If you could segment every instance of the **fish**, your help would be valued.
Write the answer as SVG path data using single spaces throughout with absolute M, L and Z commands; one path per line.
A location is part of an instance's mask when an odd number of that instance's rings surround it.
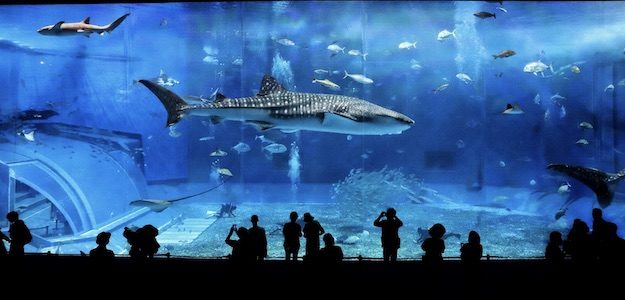
M 538 105 L 540 104 L 541 98 L 539 93 L 537 93 L 533 100 L 534 103 Z
M 625 169 L 620 171 L 617 173 L 607 173 L 599 169 L 565 164 L 555 163 L 557 164 L 548 164 L 547 169 L 563 173 L 573 178 L 578 180 L 591 189 L 595 193 L 598 204 L 602 208 L 606 208 L 612 203 L 616 186 L 625 176 Z
M 295 46 L 295 42 L 287 38 L 282 38 L 275 41 L 278 43 L 285 46 Z
M 558 210 L 555 215 L 555 220 L 558 220 L 565 215 L 567 210 L 569 209 L 567 208 L 562 208 Z
M 255 140 L 261 139 L 261 143 L 268 143 L 270 144 L 275 143 L 274 141 L 268 138 L 263 135 L 257 135 L 256 137 L 255 135 Z
M 330 71 L 322 69 L 315 69 L 314 72 L 315 74 L 319 74 L 320 75 L 330 73 Z
M 217 185 L 207 190 L 191 195 L 173 199 L 166 200 L 162 199 L 140 199 L 132 201 L 128 204 L 132 206 L 145 207 L 149 208 L 152 212 L 161 212 L 168 208 L 176 202 L 186 199 L 198 196 L 209 192 L 219 187 L 225 183 L 230 177 L 228 177 L 221 182 Z
M 594 128 L 592 124 L 588 122 L 582 121 L 584 122 L 581 122 L 578 126 L 579 128 L 588 129 L 592 129 Z
M 35 131 L 33 130 L 29 132 L 26 132 L 26 130 L 23 130 L 19 132 L 16 134 L 23 136 L 26 140 L 31 142 L 35 142 L 35 138 L 34 135 Z
M 345 74 L 343 78 L 344 79 L 346 79 L 348 77 L 352 78 L 353 80 L 363 84 L 372 84 L 373 82 L 373 80 L 361 74 L 348 74 L 346 70 L 345 69 Z
M 582 70 L 578 67 L 580 66 L 574 65 L 572 66 L 571 67 L 571 72 L 576 73 L 574 74 L 579 74 L 581 71 Z
M 219 156 L 217 157 L 227 156 L 228 154 L 228 153 L 218 148 L 216 150 L 211 153 L 210 152 L 210 156 Z
M 616 84 L 619 86 L 625 86 L 625 79 L 623 79 L 621 80 Z
M 23 121 L 32 120 L 42 120 L 50 118 L 54 116 L 59 115 L 56 111 L 48 109 L 44 110 L 39 110 L 29 109 L 19 113 L 17 116 L 18 119 Z
M 589 143 L 589 141 L 583 138 L 582 138 L 578 140 L 577 139 L 576 144 L 584 145 L 588 145 Z
M 560 102 L 567 99 L 566 97 L 559 95 L 559 93 L 555 93 L 557 94 L 551 96 L 550 99 L 555 102 Z
M 217 171 L 220 174 L 226 176 L 233 176 L 232 172 L 229 169 L 225 168 L 218 168 Z
M 435 93 L 441 92 L 442 91 L 448 88 L 449 84 L 450 83 L 446 83 L 444 84 L 443 84 L 439 86 L 433 90 L 431 90 Z
M 504 167 L 506 167 L 506 163 L 503 161 L 499 161 L 499 166 L 503 168 Z
M 341 52 L 345 53 L 344 48 L 345 50 L 345 47 L 341 48 L 336 42 L 334 42 L 328 46 L 327 49 L 334 53 L 331 55 L 334 56 L 340 52 Z
M 560 118 L 564 118 L 567 114 L 567 113 L 566 109 L 564 105 L 561 105 L 560 109 L 560 113 L 559 114 Z
M 466 74 L 462 73 L 458 73 L 455 77 L 462 81 L 466 84 L 470 84 L 472 81 L 472 79 Z
M 243 59 L 241 58 L 237 58 L 233 60 L 232 63 L 234 65 L 241 66 L 243 63 Z
M 322 80 L 316 79 L 315 79 L 311 82 L 314 83 L 318 83 L 324 86 L 333 90 L 338 91 L 341 89 L 340 86 L 331 81 L 327 79 Z
M 282 153 L 286 152 L 287 149 L 285 145 L 281 144 L 273 143 L 262 148 L 272 154 L 278 153 Z
M 130 13 L 127 13 L 117 19 L 111 23 L 103 26 L 90 24 L 90 16 L 80 22 L 74 23 L 67 23 L 63 21 L 60 21 L 53 25 L 48 25 L 36 30 L 39 34 L 51 36 L 60 36 L 83 35 L 88 38 L 93 33 L 97 33 L 103 36 L 105 32 L 111 32 L 121 24 Z
M 368 53 L 363 53 L 359 50 L 353 49 L 348 51 L 348 54 L 354 56 L 362 56 L 363 60 L 367 61 L 366 60 L 366 55 L 367 57 Z
M 474 13 L 473 15 L 479 18 L 483 19 L 487 18 L 492 17 L 495 19 L 496 19 L 496 15 L 497 14 L 493 13 L 482 11 L 483 12 Z
M 237 98 L 228 98 L 218 92 L 215 102 L 203 104 L 189 105 L 173 92 L 148 80 L 140 80 L 160 101 L 167 112 L 166 127 L 174 125 L 186 115 L 195 115 L 209 117 L 214 124 L 225 120 L 241 121 L 254 126 L 260 131 L 265 131 L 271 129 L 279 129 L 286 132 L 294 132 L 300 130 L 305 130 L 360 135 L 373 135 L 400 134 L 411 127 L 415 122 L 408 116 L 361 99 L 339 95 L 291 92 L 285 89 L 276 79 L 269 75 L 265 75 L 262 79 L 259 92 L 256 96 Z
M 570 183 L 567 182 L 560 185 L 557 191 L 559 194 L 570 193 L 571 191 L 571 187 L 572 187 Z
M 524 111 L 517 105 L 513 105 L 509 103 L 509 104 L 506 105 L 506 109 L 501 113 L 505 114 L 524 114 Z
M 237 151 L 238 154 L 245 153 L 245 152 L 249 152 L 251 149 L 249 145 L 245 143 L 241 142 L 239 142 L 239 143 L 231 148 L 236 151 Z
M 437 34 L 437 39 L 438 41 L 442 41 L 451 37 L 456 37 L 455 32 L 456 32 L 456 28 L 452 31 L 451 32 L 446 29 L 444 29 Z
M 405 41 L 403 42 L 401 42 L 398 46 L 399 49 L 405 49 L 416 48 L 417 41 L 416 41 L 413 43 Z
M 419 70 L 423 68 L 420 64 L 419 62 L 414 59 L 411 59 L 410 64 L 410 68 L 414 70 Z
M 496 7 L 496 9 L 497 9 L 504 12 L 504 13 L 508 13 L 508 12 L 505 8 L 501 7 Z
M 212 136 L 206 136 L 204 137 L 199 138 L 199 141 L 204 141 L 213 140 L 216 138 Z
M 611 91 L 613 91 L 615 87 L 613 86 L 615 85 L 611 84 L 607 86 L 604 90 L 604 92 Z
M 504 58 L 512 56 L 516 54 L 516 52 L 512 50 L 505 50 L 497 54 L 493 54 L 494 59 L 500 58 Z
M 533 73 L 536 77 L 537 76 L 539 72 L 544 78 L 544 71 L 548 69 L 550 69 L 553 74 L 553 66 L 551 65 L 548 66 L 539 60 L 537 61 L 531 62 L 525 65 L 523 69 L 523 72 L 529 73 Z

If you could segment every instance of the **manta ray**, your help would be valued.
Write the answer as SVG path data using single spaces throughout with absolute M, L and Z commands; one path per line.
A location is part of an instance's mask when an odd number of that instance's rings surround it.
M 618 182 L 625 178 L 625 168 L 617 173 L 607 173 L 598 169 L 579 166 L 575 166 L 564 164 L 548 164 L 547 169 L 561 172 L 573 178 L 578 180 L 591 189 L 595 193 L 598 204 L 602 208 L 606 208 L 612 203 L 614 196 L 614 190 Z
M 129 203 L 131 206 L 146 207 L 155 212 L 161 212 L 172 205 L 176 202 L 186 199 L 198 196 L 209 192 L 219 187 L 225 183 L 231 177 L 230 176 L 217 185 L 209 189 L 195 194 L 182 197 L 174 199 L 167 200 L 157 199 L 141 199 L 132 201 Z
M 171 126 L 177 123 L 186 115 L 208 116 L 213 123 L 218 123 L 224 120 L 241 121 L 254 126 L 261 131 L 272 129 L 279 129 L 285 132 L 294 132 L 300 130 L 304 130 L 339 133 L 357 135 L 372 135 L 399 134 L 413 125 L 414 121 L 405 115 L 358 98 L 329 94 L 301 93 L 288 91 L 274 78 L 266 74 L 261 81 L 260 90 L 256 96 L 239 98 L 228 98 L 220 93 L 216 93 L 216 100 L 210 103 L 190 104 L 171 91 L 149 80 L 138 80 L 160 99 L 168 114 L 166 126 Z

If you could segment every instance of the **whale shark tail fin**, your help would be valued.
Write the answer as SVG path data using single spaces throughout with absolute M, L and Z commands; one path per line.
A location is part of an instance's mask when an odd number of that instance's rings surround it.
M 120 17 L 110 24 L 106 26 L 106 27 L 105 31 L 110 33 L 112 31 L 121 24 L 130 13 L 127 13 Z
M 607 173 L 598 169 L 579 166 L 574 166 L 563 164 L 549 164 L 546 168 L 556 171 L 561 172 L 569 176 L 578 180 L 591 189 L 595 193 L 599 205 L 604 209 L 612 203 L 614 196 L 614 191 L 618 182 L 625 179 L 625 169 L 615 174 Z
M 173 92 L 151 81 L 147 80 L 139 80 L 139 83 L 141 83 L 145 86 L 158 98 L 165 108 L 168 114 L 166 127 L 174 125 L 184 116 L 184 109 L 188 106 L 186 102 L 180 97 Z

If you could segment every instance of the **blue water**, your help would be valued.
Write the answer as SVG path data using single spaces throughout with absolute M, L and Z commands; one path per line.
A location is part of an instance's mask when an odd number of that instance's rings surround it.
M 408 2 L 340 1 L 302 2 L 270 2 L 64 5 L 8 5 L 0 7 L 0 79 L 4 87 L 0 112 L 3 124 L 2 163 L 15 159 L 11 152 L 42 160 L 68 174 L 81 177 L 79 189 L 86 190 L 82 217 L 85 228 L 97 231 L 124 214 L 140 209 L 126 204 L 137 198 L 173 199 L 209 188 L 225 178 L 216 168 L 228 168 L 234 176 L 211 196 L 202 197 L 213 204 L 222 202 L 283 204 L 284 210 L 298 203 L 331 203 L 343 201 L 334 195 L 332 185 L 344 180 L 353 169 L 375 172 L 385 168 L 418 177 L 423 186 L 396 187 L 379 205 L 398 205 L 413 209 L 407 188 L 419 195 L 421 187 L 432 188 L 463 205 L 495 205 L 542 218 L 536 224 L 566 233 L 574 217 L 590 222 L 590 209 L 597 206 L 594 195 L 584 184 L 546 169 L 548 163 L 563 163 L 593 167 L 612 173 L 624 168 L 623 102 L 625 71 L 624 2 L 505 2 L 501 5 L 484 1 Z M 207 117 L 187 117 L 170 129 L 165 127 L 167 113 L 153 94 L 135 80 L 156 78 L 161 70 L 180 83 L 165 87 L 180 95 L 208 96 L 217 89 L 228 97 L 245 97 L 257 94 L 263 74 L 271 74 L 290 90 L 309 93 L 332 93 L 360 98 L 407 115 L 416 122 L 411 128 L 398 135 L 365 136 L 303 131 L 288 134 L 275 130 L 263 132 L 240 122 L 211 123 Z M 53 122 L 133 135 L 134 143 L 106 148 L 105 142 L 97 145 L 113 151 L 111 172 L 99 172 L 94 153 L 45 152 L 46 147 L 60 147 L 64 142 L 46 140 L 43 133 L 33 143 L 14 133 Z M 36 33 L 39 28 L 61 21 L 78 22 L 89 16 L 92 24 L 106 25 L 126 13 L 131 15 L 109 35 L 46 36 Z M 114 181 L 122 172 L 133 192 L 108 194 L 89 185 Z M 604 210 L 605 218 L 623 227 L 622 186 L 617 186 L 616 201 Z M 19 121 L 14 116 L 28 109 L 57 111 L 58 115 L 47 119 Z M 262 149 L 261 135 L 285 146 L 287 151 L 271 155 Z M 527 63 L 540 61 L 553 67 L 544 71 L 545 77 L 522 71 Z M 541 254 L 548 233 L 546 229 L 530 254 L 518 251 L 512 255 L 525 256 Z M 554 215 L 570 195 L 576 199 L 562 219 L 556 221 Z M 344 71 L 372 78 L 374 84 L 364 84 L 343 77 Z M 338 92 L 311 81 L 315 79 L 329 79 L 342 87 Z M 525 114 L 502 114 L 507 104 L 518 105 Z M 497 18 L 480 19 L 472 15 L 480 10 L 495 13 Z M 439 42 L 436 35 L 443 30 L 455 31 L 455 36 Z M 361 215 L 372 222 L 381 206 L 364 207 L 362 211 L 371 211 L 372 217 Z M 494 60 L 492 55 L 511 49 L 517 54 Z M 31 187 L 44 195 L 48 185 L 32 182 Z M 248 144 L 250 151 L 238 153 L 232 148 L 239 143 Z M 327 47 L 334 43 L 345 50 L 333 56 Z M 327 208 L 316 213 L 319 219 L 337 212 Z M 558 194 L 558 188 L 569 181 L 572 191 Z M 416 48 L 399 49 L 400 42 L 416 42 Z M 461 72 L 473 79 L 468 85 L 456 77 Z M 347 54 L 351 49 L 367 54 L 366 58 Z M 210 156 L 217 148 L 227 152 L 228 156 Z M 594 129 L 579 128 L 580 122 L 590 122 Z M 173 191 L 163 192 L 161 185 L 177 186 Z M 458 221 L 444 216 L 434 222 Z M 94 143 L 83 139 L 73 139 L 71 143 Z M 83 165 L 94 168 L 76 175 Z M 329 70 L 328 74 L 315 74 L 314 69 Z M 491 227 L 493 235 L 506 233 Z M 444 84 L 449 84 L 445 90 L 433 91 Z M 588 141 L 587 145 L 575 143 L 582 138 Z M 379 180 L 366 185 L 386 185 Z M 472 230 L 469 224 L 457 231 Z

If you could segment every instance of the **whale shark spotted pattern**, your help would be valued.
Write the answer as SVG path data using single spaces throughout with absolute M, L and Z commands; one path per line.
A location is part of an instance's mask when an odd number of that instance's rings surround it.
M 173 92 L 148 80 L 139 81 L 154 93 L 168 112 L 167 126 L 175 125 L 185 115 L 209 116 L 213 123 L 218 123 L 223 120 L 230 120 L 241 121 L 255 126 L 260 130 L 279 129 L 286 132 L 305 130 L 360 135 L 372 135 L 399 134 L 413 125 L 414 121 L 405 115 L 358 98 L 329 94 L 299 93 L 288 91 L 282 87 L 279 82 L 269 75 L 264 75 L 260 90 L 256 96 L 239 98 L 227 98 L 221 94 L 217 94 L 215 102 L 192 105 L 188 104 Z
M 563 164 L 549 164 L 546 168 L 556 171 L 561 172 L 580 181 L 591 189 L 596 195 L 597 201 L 602 208 L 605 208 L 612 203 L 614 196 L 614 190 L 617 183 L 625 177 L 625 169 L 615 174 L 611 174 L 597 169 L 579 166 L 574 166 Z

